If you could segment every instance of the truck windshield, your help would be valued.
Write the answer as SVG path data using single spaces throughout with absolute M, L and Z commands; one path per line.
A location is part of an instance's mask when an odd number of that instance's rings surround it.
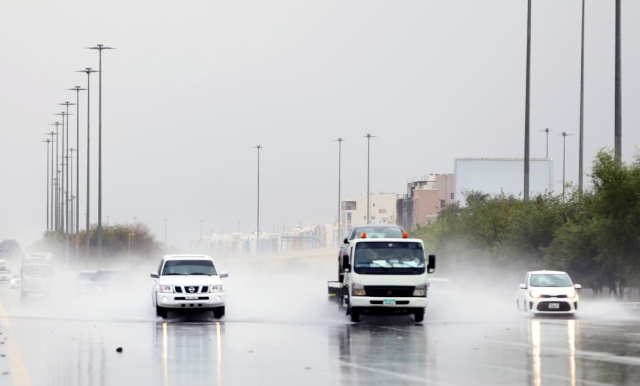
M 572 287 L 572 282 L 567 274 L 534 274 L 531 276 L 530 285 L 533 287 Z
M 167 260 L 163 269 L 162 275 L 206 275 L 210 276 L 217 274 L 212 261 L 206 260 Z
M 47 265 L 25 265 L 22 269 L 22 274 L 29 276 L 40 277 L 45 277 L 52 276 L 53 272 L 51 267 Z
M 424 251 L 420 243 L 404 242 L 393 243 L 385 242 L 361 242 L 356 245 L 356 249 L 354 259 L 354 271 L 359 274 L 373 274 L 377 275 L 390 274 L 421 274 L 425 272 L 425 262 Z

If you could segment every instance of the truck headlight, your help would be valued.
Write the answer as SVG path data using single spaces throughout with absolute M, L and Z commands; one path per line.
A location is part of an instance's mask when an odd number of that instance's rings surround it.
M 427 285 L 425 284 L 418 286 L 415 287 L 413 294 L 414 297 L 426 297 L 427 293 Z
M 214 293 L 223 292 L 223 285 L 214 285 L 210 287 L 210 291 L 208 292 Z
M 366 292 L 364 288 L 365 287 L 361 285 L 356 283 L 352 283 L 352 296 L 366 296 Z
M 172 286 L 165 285 L 161 285 L 158 287 L 158 291 L 161 293 L 173 293 L 174 291 Z

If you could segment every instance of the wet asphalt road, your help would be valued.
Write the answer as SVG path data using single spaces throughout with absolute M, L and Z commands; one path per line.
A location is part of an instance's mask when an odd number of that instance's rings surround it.
M 488 311 L 476 301 L 464 309 L 451 306 L 460 302 L 457 294 L 441 294 L 440 300 L 433 299 L 423 324 L 415 324 L 410 317 L 368 317 L 359 325 L 351 324 L 325 296 L 324 277 L 333 272 L 333 258 L 317 255 L 301 260 L 275 259 L 266 267 L 256 267 L 251 260 L 226 263 L 232 276 L 226 286 L 229 295 L 227 316 L 218 322 L 209 314 L 172 315 L 168 320 L 158 320 L 149 304 L 148 281 L 141 282 L 137 296 L 131 296 L 134 289 L 128 289 L 128 296 L 111 301 L 112 293 L 100 293 L 56 304 L 39 299 L 21 303 L 17 291 L 0 286 L 0 385 L 295 385 L 403 385 L 424 384 L 447 385 L 640 385 L 640 318 L 610 305 L 583 300 L 583 312 L 576 318 L 533 318 L 518 313 L 506 300 Z M 282 295 L 278 286 L 268 287 L 274 276 L 289 290 L 289 295 Z

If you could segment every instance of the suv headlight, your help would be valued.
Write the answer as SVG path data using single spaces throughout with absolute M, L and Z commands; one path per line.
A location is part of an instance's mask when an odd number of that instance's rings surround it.
M 366 296 L 366 292 L 364 288 L 365 287 L 361 285 L 356 283 L 352 283 L 352 296 Z
M 158 286 L 158 291 L 161 293 L 173 293 L 174 291 L 172 286 L 165 285 L 162 285 Z
M 414 297 L 426 297 L 427 293 L 427 286 L 428 285 L 424 284 L 415 287 L 413 294 Z
M 210 291 L 208 292 L 214 293 L 223 292 L 223 285 L 214 285 L 210 287 Z

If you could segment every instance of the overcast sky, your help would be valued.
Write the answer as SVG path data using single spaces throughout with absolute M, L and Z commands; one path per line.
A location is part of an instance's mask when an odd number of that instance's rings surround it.
M 116 222 L 132 221 L 134 216 L 149 225 L 162 241 L 164 218 L 169 218 L 169 244 L 184 246 L 199 236 L 201 218 L 207 231 L 255 229 L 257 144 L 264 146 L 261 156 L 262 229 L 270 230 L 308 222 L 329 223 L 337 217 L 337 143 L 331 140 L 343 137 L 343 197 L 366 192 L 366 132 L 379 136 L 371 141 L 371 191 L 404 193 L 407 180 L 430 173 L 452 173 L 456 157 L 523 157 L 526 20 L 526 0 L 358 1 L 84 1 L 4 0 L 0 5 L 0 176 L 0 239 L 17 238 L 25 245 L 38 238 L 46 226 L 46 145 L 41 143 L 65 100 L 75 101 L 75 92 L 65 90 L 76 85 L 86 86 L 86 75 L 73 71 L 98 66 L 97 53 L 83 48 L 100 43 L 118 48 L 103 54 L 103 214 Z M 561 179 L 561 131 L 579 133 L 580 0 L 534 0 L 533 15 L 531 135 L 533 157 L 544 157 L 544 127 L 551 127 L 550 156 L 555 159 L 555 179 Z M 586 27 L 585 165 L 589 166 L 597 149 L 614 146 L 614 0 L 587 0 Z M 640 52 L 640 1 L 624 0 L 623 15 L 623 159 L 630 161 L 640 142 Z M 567 139 L 567 179 L 578 182 L 578 136 Z M 93 74 L 92 91 L 92 144 L 97 145 L 97 76 Z M 93 176 L 91 220 L 97 221 L 97 175 Z M 81 141 L 85 141 L 86 97 L 83 92 L 81 102 Z M 83 215 L 85 190 L 80 191 Z

